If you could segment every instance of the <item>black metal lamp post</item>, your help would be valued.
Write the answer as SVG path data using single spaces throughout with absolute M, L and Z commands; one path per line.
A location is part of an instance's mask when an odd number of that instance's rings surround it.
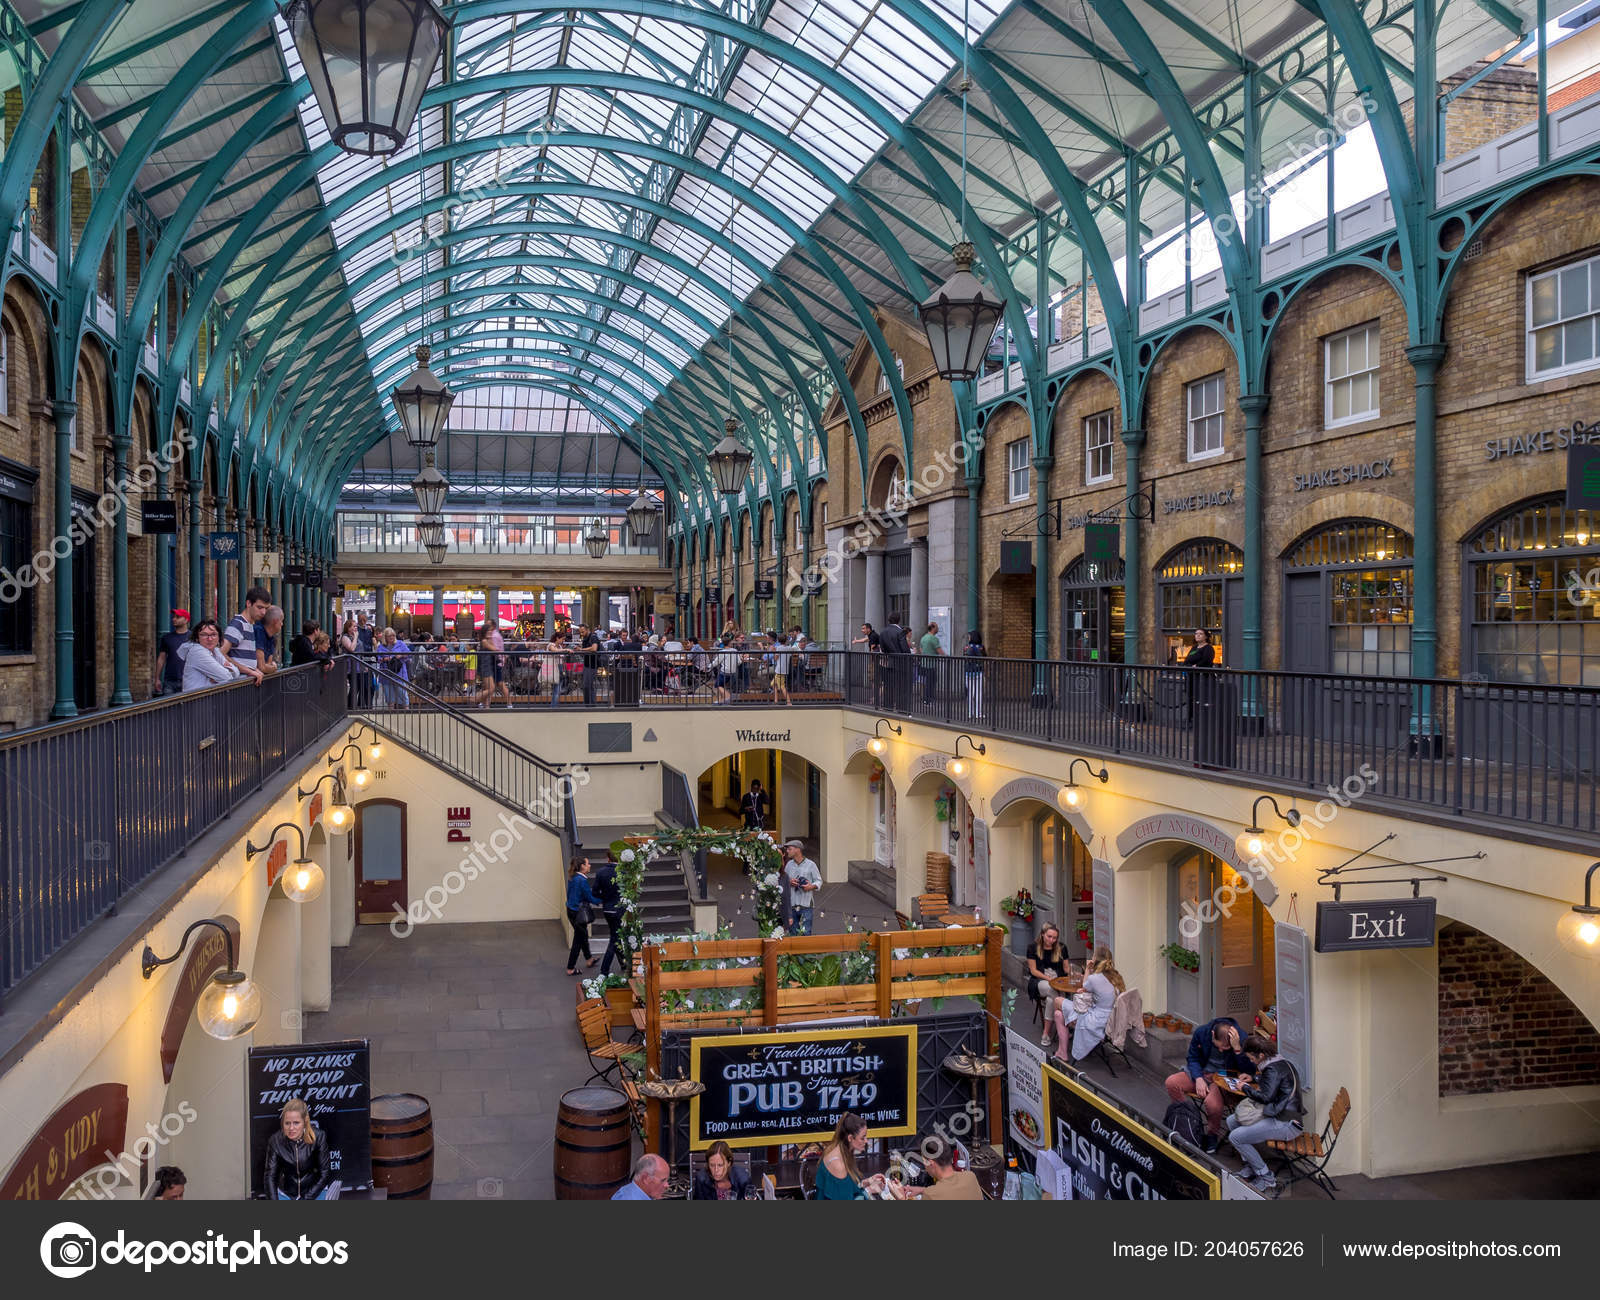
M 371 156 L 393 154 L 405 144 L 444 45 L 449 23 L 432 0 L 291 0 L 283 15 L 333 143 L 348 152 Z

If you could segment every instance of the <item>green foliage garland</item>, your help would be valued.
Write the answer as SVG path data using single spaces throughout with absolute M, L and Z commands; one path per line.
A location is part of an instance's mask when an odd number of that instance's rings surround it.
M 738 829 L 694 828 L 682 830 L 664 830 L 635 847 L 622 839 L 609 846 L 618 865 L 617 882 L 624 905 L 620 934 L 629 954 L 639 951 L 645 939 L 639 902 L 646 865 L 657 857 L 692 855 L 700 850 L 741 858 L 751 881 L 757 927 L 762 937 L 783 937 L 782 894 L 779 874 L 783 865 L 782 851 L 769 832 Z

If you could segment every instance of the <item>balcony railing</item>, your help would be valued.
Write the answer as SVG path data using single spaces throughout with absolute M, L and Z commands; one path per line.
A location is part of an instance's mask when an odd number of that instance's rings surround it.
M 343 670 L 309 667 L 281 671 L 261 683 L 216 687 L 25 731 L 0 739 L 0 994 L 11 989 L 256 792 L 345 714 L 346 684 Z
M 588 556 L 582 535 L 594 516 L 530 517 L 522 520 L 489 515 L 445 513 L 446 542 L 452 555 Z M 423 556 L 426 552 L 417 534 L 417 514 L 400 512 L 376 514 L 343 512 L 339 516 L 339 551 L 344 554 L 363 555 Z M 639 545 L 621 517 L 606 519 L 610 541 L 607 556 L 654 556 L 658 551 L 654 541 Z
M 1599 834 L 1600 689 L 1409 678 L 1367 677 L 1076 662 L 877 655 L 814 650 L 785 658 L 787 698 L 798 706 L 850 707 L 1157 766 L 1223 772 L 1310 792 L 1359 780 L 1369 797 L 1590 835 Z M 755 650 L 719 664 L 719 654 L 616 653 L 589 658 L 573 648 L 553 653 L 544 643 L 509 643 L 498 667 L 514 708 L 787 707 L 774 683 L 774 654 Z M 458 702 L 492 698 L 495 658 L 474 648 L 431 647 L 412 652 L 411 672 L 439 697 Z

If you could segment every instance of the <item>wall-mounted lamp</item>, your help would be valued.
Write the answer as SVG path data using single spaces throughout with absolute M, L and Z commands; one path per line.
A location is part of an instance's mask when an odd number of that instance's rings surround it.
M 963 733 L 957 737 L 953 756 L 945 762 L 946 771 L 952 779 L 958 780 L 967 776 L 971 768 L 970 759 L 963 759 L 960 754 L 960 744 L 965 739 L 973 753 L 980 755 L 986 755 L 986 744 L 973 741 L 970 735 Z
M 324 811 L 323 817 L 325 826 L 330 833 L 343 834 L 349 831 L 354 822 L 354 811 L 345 800 L 345 792 L 342 780 L 342 773 L 331 773 L 325 775 L 315 782 L 310 790 L 297 789 L 297 796 L 303 799 L 311 798 L 324 782 L 333 782 L 334 789 L 332 801 Z
M 903 731 L 902 727 L 886 719 L 880 718 L 876 722 L 874 736 L 867 743 L 867 750 L 876 757 L 882 757 L 887 751 L 889 742 L 881 734 L 881 729 L 886 726 L 895 735 L 901 735 Z
M 1262 802 L 1271 803 L 1275 813 L 1291 827 L 1297 827 L 1301 821 L 1301 813 L 1292 806 L 1286 812 L 1280 808 L 1272 795 L 1262 795 L 1253 802 L 1250 825 L 1236 838 L 1236 846 L 1241 857 L 1247 860 L 1252 860 L 1260 856 L 1265 848 L 1265 831 L 1260 827 L 1258 811 Z
M 285 896 L 298 903 L 310 901 L 321 895 L 325 881 L 325 874 L 320 866 L 306 855 L 305 833 L 297 823 L 283 821 L 269 833 L 267 845 L 259 847 L 247 842 L 245 852 L 247 861 L 271 848 L 278 831 L 285 829 L 293 830 L 299 838 L 300 852 L 279 877 Z
M 366 756 L 370 761 L 375 763 L 381 761 L 384 751 L 382 737 L 371 724 L 361 724 L 346 739 L 351 742 L 359 742 L 362 732 L 370 730 L 372 734 L 372 740 L 366 747 Z
M 1575 905 L 1562 916 L 1557 928 L 1560 941 L 1569 951 L 1591 960 L 1600 960 L 1600 907 L 1594 906 L 1592 894 L 1593 879 L 1600 864 L 1599 860 L 1588 867 L 1585 877 L 1584 902 L 1580 905 Z
M 345 755 L 353 751 L 356 755 L 356 762 L 350 776 L 351 783 L 358 789 L 364 789 L 370 784 L 373 774 L 365 765 L 361 748 L 353 744 L 348 744 L 341 752 L 329 760 L 328 764 L 330 768 L 338 766 L 343 762 Z
M 233 935 L 221 921 L 208 918 L 194 922 L 185 932 L 176 952 L 168 958 L 159 958 L 147 943 L 140 961 L 143 976 L 147 981 L 159 967 L 172 963 L 182 956 L 192 935 L 202 926 L 214 926 L 224 934 L 226 945 L 226 967 L 213 974 L 196 1002 L 196 1014 L 204 1031 L 216 1039 L 229 1040 L 241 1036 L 252 1029 L 261 1014 L 262 1001 L 259 989 L 244 973 L 236 968 Z
M 1074 774 L 1077 766 L 1082 763 L 1089 776 L 1104 784 L 1110 779 L 1108 770 L 1103 763 L 1099 772 L 1095 772 L 1089 760 L 1082 758 L 1074 758 L 1069 765 L 1069 770 L 1067 780 L 1058 791 L 1057 798 L 1059 804 L 1066 811 L 1078 813 L 1083 812 L 1087 802 L 1087 790 L 1075 781 Z

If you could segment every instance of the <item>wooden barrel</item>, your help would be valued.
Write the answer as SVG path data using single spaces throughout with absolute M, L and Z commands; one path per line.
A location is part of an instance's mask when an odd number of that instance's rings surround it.
M 386 1189 L 389 1199 L 430 1199 L 433 1179 L 434 1146 L 431 1110 L 427 1099 L 415 1094 L 383 1094 L 371 1100 L 371 1158 L 373 1183 Z
M 589 1086 L 566 1091 L 559 1101 L 554 1149 L 554 1179 L 556 1199 L 606 1200 L 630 1178 L 632 1134 L 628 1099 L 622 1092 L 606 1086 Z

